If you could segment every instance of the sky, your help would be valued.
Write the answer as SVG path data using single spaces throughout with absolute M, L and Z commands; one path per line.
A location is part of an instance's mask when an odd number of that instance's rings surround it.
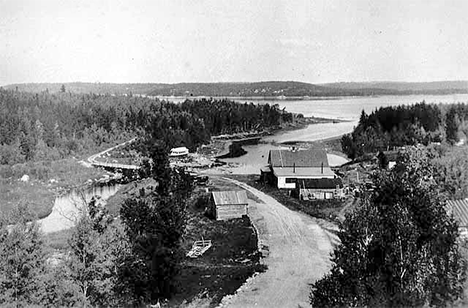
M 106 1 L 96 0 L 0 0 L 0 85 L 33 82 L 111 82 L 128 83 L 151 82 L 169 83 L 188 82 L 245 82 L 275 80 L 290 80 L 317 83 L 348 81 L 415 81 L 468 80 L 468 17 L 468 1 L 462 0 L 271 0 L 263 1 L 223 0 L 147 0 Z

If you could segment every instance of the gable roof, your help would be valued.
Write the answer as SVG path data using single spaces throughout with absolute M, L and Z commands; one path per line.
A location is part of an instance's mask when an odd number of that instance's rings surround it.
M 216 205 L 223 205 L 242 204 L 246 204 L 247 202 L 247 196 L 245 191 L 213 191 L 212 193 L 214 201 Z
M 268 162 L 272 167 L 321 167 L 323 162 L 323 167 L 329 167 L 328 160 L 326 153 L 323 149 L 319 148 L 310 148 L 312 149 L 292 151 L 288 150 L 270 150 Z
M 453 214 L 454 219 L 458 221 L 460 227 L 464 227 L 468 226 L 468 199 L 463 199 L 465 200 L 451 200 L 447 201 L 447 204 L 449 208 L 448 210 Z
M 274 169 L 274 175 L 278 177 L 290 177 L 294 178 L 315 177 L 321 177 L 326 178 L 330 177 L 333 178 L 337 175 L 332 171 L 330 167 L 323 167 L 325 168 L 317 167 L 295 167 L 297 168 L 289 167 L 278 167 Z

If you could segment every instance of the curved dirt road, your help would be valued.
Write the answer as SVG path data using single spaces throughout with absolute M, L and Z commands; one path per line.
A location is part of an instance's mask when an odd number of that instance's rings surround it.
M 267 256 L 263 259 L 263 263 L 267 265 L 267 271 L 256 276 L 242 286 L 234 296 L 225 297 L 219 306 L 224 307 L 309 307 L 310 284 L 322 277 L 330 268 L 330 254 L 332 247 L 329 237 L 313 218 L 301 213 L 290 210 L 273 198 L 254 188 L 244 183 L 224 178 L 249 191 L 265 203 L 255 203 L 249 204 L 249 216 L 259 232 L 259 246 L 268 246 Z

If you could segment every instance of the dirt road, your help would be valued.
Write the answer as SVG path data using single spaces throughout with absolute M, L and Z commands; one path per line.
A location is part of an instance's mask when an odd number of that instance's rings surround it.
M 323 276 L 330 268 L 330 254 L 332 246 L 329 236 L 316 222 L 313 218 L 301 213 L 292 211 L 281 204 L 271 197 L 246 184 L 227 178 L 226 179 L 251 192 L 265 203 L 253 203 L 249 208 L 249 216 L 259 232 L 259 244 L 263 247 L 268 246 L 268 252 L 263 261 L 268 267 L 267 271 L 258 275 L 249 281 L 233 296 L 224 298 L 220 305 L 222 307 L 309 307 L 310 284 Z

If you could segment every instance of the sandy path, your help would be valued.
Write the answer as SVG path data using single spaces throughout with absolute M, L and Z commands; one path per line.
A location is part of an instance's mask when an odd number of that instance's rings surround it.
M 281 204 L 273 198 L 246 184 L 230 179 L 225 179 L 251 192 L 265 203 L 256 203 L 249 207 L 249 216 L 259 232 L 259 244 L 268 246 L 269 253 L 262 261 L 268 267 L 267 271 L 258 275 L 238 290 L 235 296 L 224 298 L 220 305 L 221 307 L 309 307 L 310 284 L 322 277 L 330 268 L 330 253 L 332 249 L 332 245 L 326 232 L 318 225 L 314 219 L 304 214 L 292 211 Z

